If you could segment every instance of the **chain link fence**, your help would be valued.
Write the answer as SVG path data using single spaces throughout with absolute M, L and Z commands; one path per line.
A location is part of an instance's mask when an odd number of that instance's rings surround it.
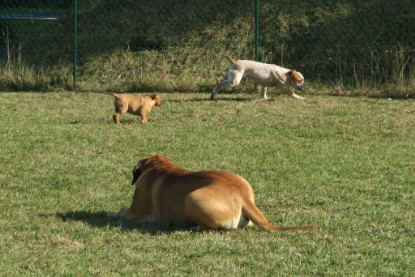
M 45 0 L 23 1 L 9 1 L 5 0 L 0 2 L 0 56 L 2 63 L 10 63 L 14 61 L 24 59 L 28 64 L 43 65 L 43 57 L 48 56 L 53 47 L 52 53 L 55 58 L 60 56 L 63 52 L 56 52 L 54 51 L 67 50 L 71 48 L 62 49 L 66 44 L 65 42 L 61 43 L 64 38 L 71 35 L 71 29 L 61 29 L 65 25 L 59 24 L 60 18 L 72 16 L 67 12 L 72 3 L 72 0 L 49 1 Z
M 255 1 L 241 0 L 213 1 L 197 0 L 190 1 L 168 0 L 139 1 L 129 0 L 89 0 L 77 1 L 77 10 L 74 14 L 74 0 L 3 0 L 0 4 L 0 89 L 11 90 L 72 88 L 75 45 L 77 49 L 77 86 L 78 90 L 165 91 L 210 91 L 217 79 L 222 76 L 227 65 L 222 55 L 229 54 L 241 59 L 255 59 Z M 327 0 L 271 1 L 260 0 L 258 4 L 258 60 L 300 70 L 311 84 L 309 93 L 318 93 L 325 91 L 336 94 L 363 94 L 371 91 L 390 96 L 409 97 L 415 94 L 415 2 L 410 0 L 331 1 Z M 254 85 L 247 81 L 245 86 L 239 86 L 238 90 L 252 91 Z M 74 42 L 74 27 L 78 31 Z M 78 23 L 74 26 L 74 15 Z

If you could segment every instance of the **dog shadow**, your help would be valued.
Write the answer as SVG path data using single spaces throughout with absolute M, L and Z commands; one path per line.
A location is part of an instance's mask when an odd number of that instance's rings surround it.
M 77 222 L 83 222 L 89 225 L 94 228 L 119 228 L 123 231 L 138 231 L 144 234 L 156 235 L 172 233 L 180 231 L 191 231 L 188 229 L 181 228 L 174 226 L 148 223 L 140 224 L 125 220 L 120 218 L 116 218 L 108 216 L 108 212 L 104 211 L 93 212 L 85 211 L 70 211 L 72 212 L 60 213 L 56 213 L 55 216 L 64 222 L 72 221 Z
M 234 102 L 247 102 L 256 100 L 248 97 L 244 98 L 245 97 L 228 97 L 230 98 L 224 97 L 217 97 L 213 100 L 212 100 L 209 98 L 200 98 L 180 99 L 170 99 L 167 101 L 175 103 L 186 102 L 211 102 L 213 103 L 221 101 Z

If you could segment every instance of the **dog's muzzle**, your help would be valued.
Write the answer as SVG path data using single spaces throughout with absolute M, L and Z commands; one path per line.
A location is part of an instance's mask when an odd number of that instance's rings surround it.
M 305 89 L 306 85 L 306 83 L 304 82 L 300 84 L 297 84 L 297 90 L 301 90 L 300 91 Z

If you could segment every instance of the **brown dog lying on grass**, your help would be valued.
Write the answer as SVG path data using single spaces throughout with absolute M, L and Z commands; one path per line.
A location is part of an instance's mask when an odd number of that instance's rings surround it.
M 165 157 L 157 155 L 143 159 L 134 167 L 132 185 L 135 185 L 135 190 L 130 207 L 109 215 L 139 222 L 147 222 L 171 224 L 187 227 L 193 227 L 198 226 L 204 229 L 212 229 L 235 230 L 245 226 L 254 224 L 264 229 L 272 231 L 307 230 L 319 229 L 315 226 L 279 227 L 274 225 L 268 221 L 255 205 L 254 194 L 253 190 L 249 183 L 242 177 L 232 173 L 220 171 L 191 171 L 180 168 Z
M 119 94 L 108 92 L 99 92 L 103 94 L 111 95 L 115 97 L 114 104 L 115 108 L 115 112 L 113 116 L 113 120 L 116 124 L 120 124 L 120 119 L 123 114 L 127 112 L 131 114 L 141 116 L 141 123 L 145 124 L 148 120 L 147 115 L 151 110 L 153 106 L 161 106 L 161 99 L 159 95 L 155 94 L 149 94 L 145 96 L 137 96 L 129 94 Z

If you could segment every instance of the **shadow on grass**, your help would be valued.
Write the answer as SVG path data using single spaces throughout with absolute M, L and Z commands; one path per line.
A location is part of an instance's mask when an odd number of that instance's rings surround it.
M 214 103 L 219 101 L 238 102 L 242 102 L 247 101 L 245 102 L 254 101 L 256 100 L 248 97 L 244 98 L 245 97 L 238 97 L 230 98 L 232 97 L 227 98 L 225 97 L 221 97 L 217 96 L 214 100 L 212 100 L 209 98 L 200 98 L 182 99 L 170 99 L 167 101 L 172 102 L 210 102 Z
M 97 228 L 119 228 L 124 231 L 137 231 L 146 234 L 156 235 L 176 232 L 177 231 L 185 231 L 190 229 L 181 228 L 173 226 L 157 224 L 152 224 L 148 223 L 144 224 L 139 224 L 121 219 L 108 216 L 106 211 L 101 211 L 97 212 L 81 211 L 74 211 L 72 212 L 60 213 L 56 213 L 56 217 L 60 219 L 65 222 L 70 221 L 80 221 L 86 223 L 92 227 Z

